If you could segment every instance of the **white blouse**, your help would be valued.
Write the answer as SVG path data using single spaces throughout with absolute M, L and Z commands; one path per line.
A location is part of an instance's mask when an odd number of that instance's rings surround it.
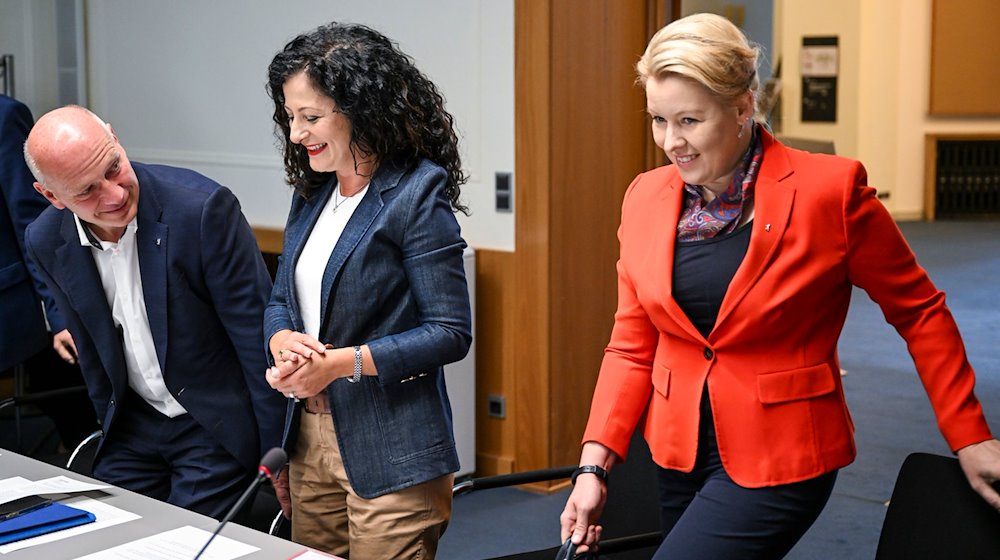
M 319 333 L 323 296 L 321 292 L 323 276 L 332 253 L 350 218 L 357 208 L 368 189 L 368 184 L 352 197 L 341 196 L 339 184 L 324 207 L 305 244 L 296 264 L 295 273 L 295 290 L 300 314 L 303 320 L 305 333 L 319 340 Z

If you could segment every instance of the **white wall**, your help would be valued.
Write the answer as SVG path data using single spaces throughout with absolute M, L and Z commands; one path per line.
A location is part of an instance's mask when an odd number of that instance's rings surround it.
M 777 0 L 775 13 L 782 21 L 774 27 L 781 34 L 776 37 L 776 50 L 782 56 L 782 133 L 789 136 L 834 141 L 837 154 L 858 159 L 858 132 L 859 80 L 861 59 L 859 35 L 861 0 L 841 0 L 836 2 L 789 0 Z M 800 52 L 803 37 L 836 36 L 839 40 L 839 67 L 837 90 L 837 123 L 801 122 L 801 93 Z M 875 56 L 873 52 L 865 52 L 865 59 Z
M 462 140 L 463 162 L 472 179 L 463 189 L 464 200 L 474 213 L 468 219 L 460 215 L 465 239 L 476 248 L 514 250 L 513 214 L 497 214 L 493 207 L 493 174 L 514 171 L 513 90 L 513 0 L 434 0 L 415 2 L 404 0 L 273 1 L 263 0 L 170 1 L 91 0 L 87 1 L 90 107 L 114 125 L 131 158 L 141 161 L 173 164 L 197 169 L 235 190 L 252 225 L 283 228 L 292 191 L 283 182 L 280 158 L 271 122 L 272 104 L 264 89 L 267 64 L 291 37 L 334 19 L 371 25 L 394 40 L 440 88 L 453 115 Z
M 15 97 L 27 105 L 36 117 L 58 106 L 58 94 L 56 58 L 55 0 L 0 0 L 0 54 L 13 54 L 15 61 Z

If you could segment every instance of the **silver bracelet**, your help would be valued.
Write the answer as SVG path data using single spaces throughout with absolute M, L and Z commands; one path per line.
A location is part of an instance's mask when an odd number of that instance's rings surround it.
M 362 374 L 363 356 L 360 346 L 354 346 L 354 363 L 353 376 L 346 379 L 351 383 L 356 383 L 360 381 Z

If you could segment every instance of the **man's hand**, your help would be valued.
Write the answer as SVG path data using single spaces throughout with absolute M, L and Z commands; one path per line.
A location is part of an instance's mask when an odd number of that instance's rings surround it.
M 283 514 L 286 519 L 291 519 L 291 500 L 289 484 L 289 476 L 287 468 L 279 472 L 277 476 L 271 480 L 275 493 Z
M 53 348 L 63 360 L 71 364 L 75 364 L 77 359 L 77 350 L 73 338 L 67 328 L 53 335 Z

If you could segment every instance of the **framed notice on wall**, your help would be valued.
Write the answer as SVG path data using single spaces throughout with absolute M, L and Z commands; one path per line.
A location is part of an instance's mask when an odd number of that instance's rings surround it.
M 932 20 L 929 114 L 936 115 L 1000 116 L 1000 34 L 997 29 L 1000 22 L 1000 3 L 996 0 L 933 0 Z
M 802 95 L 801 118 L 802 122 L 837 122 L 837 87 L 839 56 L 838 49 L 838 37 L 804 37 L 800 54 L 800 71 L 802 78 Z

